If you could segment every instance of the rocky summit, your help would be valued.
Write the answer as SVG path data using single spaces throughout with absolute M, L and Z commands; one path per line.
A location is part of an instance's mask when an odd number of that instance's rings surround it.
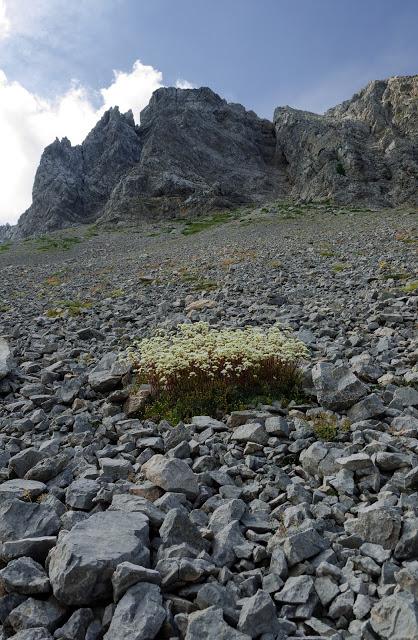
M 140 116 L 140 126 L 136 126 L 131 112 L 122 115 L 116 107 L 106 112 L 81 145 L 73 147 L 67 138 L 53 142 L 43 153 L 33 186 L 33 201 L 14 229 L 6 226 L 0 228 L 0 239 L 20 238 L 97 220 L 107 224 L 142 224 L 144 220 L 189 216 L 210 211 L 266 202 L 287 196 L 300 201 L 332 201 L 347 205 L 362 204 L 373 208 L 418 204 L 418 75 L 372 82 L 351 99 L 321 115 L 284 107 L 275 109 L 273 122 L 261 119 L 240 105 L 228 103 L 208 88 L 192 89 L 161 88 L 156 91 Z
M 361 205 L 298 204 L 276 200 L 261 206 L 242 206 L 230 213 L 191 220 L 157 220 L 153 212 L 139 227 L 82 227 L 4 245 L 0 260 L 0 640 L 411 640 L 418 637 L 418 417 L 416 207 L 372 211 Z M 148 202 L 158 210 L 174 202 L 235 198 L 233 188 L 247 198 L 256 186 L 259 194 L 273 193 L 283 166 L 274 161 L 274 127 L 207 91 L 158 90 L 137 129 L 130 115 L 107 113 L 82 147 L 73 149 L 68 141 L 54 143 L 45 153 L 37 180 L 45 183 L 25 221 L 47 204 L 53 181 L 57 186 L 50 219 L 61 220 L 59 192 L 65 193 L 66 216 L 111 216 L 124 202 L 129 216 Z M 225 414 L 196 415 L 178 424 L 141 418 L 141 395 L 127 352 L 134 340 L 177 325 L 205 320 L 212 328 L 284 325 L 307 345 L 309 353 L 301 365 L 301 396 L 287 403 L 276 399 Z M 347 184 L 347 195 L 354 194 L 347 161 L 361 147 L 344 147 L 347 177 L 328 174 L 337 157 L 319 152 L 314 131 L 328 131 L 330 141 L 352 128 L 364 133 L 364 143 L 385 139 L 392 152 L 376 151 L 388 167 L 397 154 L 409 154 L 413 117 L 398 114 L 396 98 L 405 99 L 417 79 L 397 79 L 370 87 L 350 103 L 325 116 L 281 112 L 275 116 L 279 131 L 288 118 L 296 140 L 301 117 L 309 121 L 304 134 L 313 138 L 300 154 L 282 141 L 282 154 L 296 153 L 282 186 L 290 180 L 291 168 L 310 177 L 309 149 L 330 185 Z M 395 181 L 413 178 L 413 165 L 406 162 L 378 197 L 397 198 Z M 382 110 L 391 95 L 394 144 Z M 363 193 L 380 190 L 379 180 L 368 184 L 358 174 L 357 186 Z M 223 137 L 227 131 L 229 152 L 219 151 L 219 172 L 214 163 L 215 151 Z M 194 164 L 197 138 L 205 148 L 201 164 Z M 176 166 L 168 143 L 176 137 Z M 129 158 L 116 146 L 123 141 L 131 151 Z M 224 178 L 233 189 L 227 193 L 226 185 L 210 190 Z M 48 188 L 47 159 L 54 177 Z M 364 107 L 373 96 L 375 110 Z

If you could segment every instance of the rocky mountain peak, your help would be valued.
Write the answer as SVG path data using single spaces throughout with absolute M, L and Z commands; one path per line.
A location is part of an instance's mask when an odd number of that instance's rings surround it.
M 186 215 L 286 197 L 313 200 L 330 199 L 339 203 L 384 207 L 418 204 L 418 75 L 373 81 L 350 99 L 320 115 L 286 106 L 275 109 L 273 123 L 262 119 L 241 105 L 228 103 L 209 88 L 189 89 L 161 88 L 154 92 L 148 105 L 141 113 L 139 126 L 135 125 L 132 111 L 122 114 L 117 106 L 106 111 L 82 144 L 74 147 L 67 138 L 55 141 L 45 149 L 35 178 L 32 205 L 19 221 L 16 233 L 23 236 L 99 219 L 107 223 L 135 223 L 142 219 Z

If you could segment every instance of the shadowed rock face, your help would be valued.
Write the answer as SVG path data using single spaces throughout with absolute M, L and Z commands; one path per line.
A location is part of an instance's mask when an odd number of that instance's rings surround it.
M 167 217 L 238 206 L 245 203 L 259 203 L 283 196 L 312 200 L 331 199 L 344 204 L 363 204 L 371 206 L 395 206 L 418 203 L 418 75 L 372 82 L 351 99 L 321 115 L 285 107 L 276 108 L 273 124 L 236 104 L 229 104 L 208 88 L 182 90 L 173 88 L 158 89 L 141 115 L 141 127 L 136 126 L 131 112 L 121 115 L 117 107 L 107 111 L 82 144 L 73 148 L 67 138 L 57 140 L 45 149 L 35 178 L 32 206 L 21 216 L 15 234 L 25 236 L 99 219 L 106 223 L 134 222 L 144 218 Z M 11 230 L 5 229 L 2 235 L 9 236 Z
M 132 112 L 121 114 L 116 106 L 106 112 L 81 145 L 73 147 L 68 139 L 56 140 L 44 150 L 34 181 L 32 205 L 21 217 L 18 223 L 18 235 L 23 237 L 37 233 L 42 233 L 76 224 L 85 223 L 94 221 L 120 177 L 140 159 L 140 143 Z
M 246 202 L 261 202 L 280 193 L 281 181 L 280 169 L 276 165 L 274 128 L 270 122 L 260 119 L 252 112 L 248 112 L 240 105 L 227 103 L 209 89 L 185 90 L 170 88 L 157 90 L 153 95 L 149 104 L 141 113 L 140 136 L 142 147 L 141 160 L 118 185 L 113 192 L 105 208 L 104 219 L 110 221 L 121 219 L 134 219 L 138 216 L 156 216 L 237 206 Z

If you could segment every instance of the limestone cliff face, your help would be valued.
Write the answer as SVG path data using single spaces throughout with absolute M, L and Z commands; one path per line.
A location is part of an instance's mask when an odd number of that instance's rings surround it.
M 412 76 L 372 82 L 353 98 L 330 110 L 324 116 L 285 107 L 276 109 L 274 116 L 277 142 L 277 152 L 287 164 L 290 195 L 307 199 L 328 198 L 346 204 L 362 203 L 374 206 L 397 206 L 405 204 L 418 204 L 418 76 Z
M 21 216 L 14 234 L 22 237 L 99 219 L 106 223 L 133 222 L 146 218 L 178 216 L 286 197 L 309 200 L 330 199 L 340 203 L 379 206 L 418 205 L 418 75 L 372 82 L 351 99 L 321 115 L 285 107 L 276 108 L 273 123 L 261 119 L 240 105 L 228 103 L 208 88 L 188 89 L 163 88 L 156 91 L 142 113 L 140 127 L 135 125 L 132 113 L 121 114 L 116 106 L 106 112 L 81 145 L 73 147 L 67 139 L 57 140 L 45 149 L 34 181 L 32 206 Z

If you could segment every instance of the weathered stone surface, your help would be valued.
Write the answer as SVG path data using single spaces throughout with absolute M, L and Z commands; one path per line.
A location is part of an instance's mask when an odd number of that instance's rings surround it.
M 274 634 L 278 628 L 278 624 L 276 610 L 275 606 L 269 594 L 259 589 L 254 596 L 245 601 L 241 610 L 238 623 L 238 629 L 251 637 L 255 637 L 262 634 L 267 633 Z
M 283 544 L 283 549 L 287 559 L 289 566 L 292 566 L 316 555 L 328 547 L 329 545 L 325 539 L 321 537 L 315 529 L 311 528 L 300 532 L 298 532 L 286 538 Z
M 273 123 L 260 119 L 252 112 L 237 104 L 229 104 L 208 88 L 190 89 L 162 88 L 157 90 L 141 114 L 141 125 L 136 127 L 131 112 L 122 115 L 116 107 L 107 111 L 81 145 L 73 147 L 68 139 L 56 140 L 45 149 L 34 181 L 32 205 L 22 216 L 16 229 L 2 228 L 0 237 L 25 236 L 94 220 L 104 211 L 103 221 L 113 223 L 133 221 L 149 217 L 171 216 L 185 210 L 192 212 L 231 207 L 250 202 L 262 202 L 286 195 L 306 200 L 331 199 L 343 203 L 362 203 L 383 206 L 417 202 L 416 187 L 418 168 L 416 159 L 417 129 L 414 108 L 418 76 L 409 76 L 371 82 L 351 99 L 321 115 L 284 107 L 276 109 Z
M 371 609 L 371 625 L 374 631 L 384 640 L 407 640 L 418 636 L 418 603 L 411 594 L 405 592 L 394 594 L 383 598 Z
M 166 617 L 166 612 L 162 604 L 162 598 L 159 586 L 154 584 L 143 582 L 131 587 L 125 594 L 119 602 L 114 613 L 110 627 L 104 638 L 106 640 L 151 640 L 156 637 Z
M 349 533 L 358 535 L 363 541 L 381 545 L 385 549 L 394 549 L 398 541 L 401 529 L 401 515 L 397 509 L 380 505 L 376 503 L 359 510 L 357 517 L 347 519 L 345 523 L 345 528 Z
M 149 500 L 141 496 L 126 494 L 117 494 L 113 496 L 112 502 L 109 508 L 111 510 L 130 512 L 137 512 L 142 513 L 147 516 L 152 527 L 159 528 L 162 524 L 166 515 Z
M 82 608 L 75 611 L 70 617 L 64 625 L 55 631 L 54 637 L 64 640 L 81 640 L 86 637 L 86 632 L 94 617 L 91 609 L 87 608 Z
M 7 481 L 0 485 L 0 500 L 16 498 L 33 500 L 40 496 L 47 488 L 45 484 L 41 482 L 21 479 L 13 479 Z
M 320 362 L 313 367 L 312 372 L 312 378 L 320 404 L 332 410 L 339 410 L 348 409 L 367 393 L 367 387 L 351 372 L 349 368 L 343 365 L 336 367 L 330 363 Z
M 8 562 L 17 558 L 25 556 L 32 558 L 37 562 L 44 563 L 46 557 L 50 549 L 54 547 L 57 539 L 56 536 L 41 536 L 39 537 L 27 538 L 4 542 L 1 547 L 1 557 L 4 561 Z
M 195 497 L 199 491 L 196 475 L 194 473 L 186 463 L 179 459 L 167 459 L 163 455 L 157 454 L 142 466 L 142 470 L 148 480 L 167 491 L 184 493 L 191 498 Z
M 43 627 L 50 631 L 54 631 L 65 618 L 66 614 L 65 608 L 52 597 L 47 600 L 39 600 L 32 598 L 28 598 L 11 612 L 8 619 L 8 622 L 15 632 L 32 628 Z
M 288 163 L 288 174 L 292 185 L 290 193 L 308 200 L 329 197 L 343 203 L 360 202 L 384 206 L 404 202 L 416 203 L 416 182 L 418 169 L 415 156 L 417 129 L 414 104 L 418 81 L 418 76 L 407 76 L 372 82 L 350 99 L 321 115 L 284 107 L 276 109 L 274 116 L 278 150 Z
M 12 592 L 24 595 L 43 594 L 50 592 L 49 579 L 42 566 L 31 558 L 27 557 L 22 557 L 10 562 L 5 568 L 0 571 L 0 581 L 8 592 Z
M 39 628 L 29 629 L 20 631 L 12 637 L 15 640 L 53 640 L 53 637 L 45 627 L 41 627 Z
M 86 138 L 82 144 L 72 147 L 69 139 L 56 140 L 44 150 L 35 178 L 32 205 L 20 218 L 17 231 L 19 235 L 24 237 L 37 232 L 42 233 L 79 223 L 86 223 L 95 219 L 99 210 L 120 178 L 139 160 L 141 145 L 131 112 L 122 115 L 117 107 L 107 111 Z
M 250 640 L 252 636 L 240 632 L 230 626 L 224 621 L 223 616 L 222 609 L 213 606 L 201 611 L 194 612 L 189 615 L 187 630 L 185 640 L 196 640 L 204 638 L 207 640 Z
M 69 533 L 62 538 L 52 552 L 49 568 L 49 575 L 54 594 L 62 603 L 74 605 L 85 605 L 105 597 L 112 597 L 111 577 L 118 564 L 125 561 L 139 562 L 146 567 L 149 563 L 148 538 L 148 519 L 140 513 L 129 513 L 110 511 L 105 513 L 93 515 L 86 520 L 74 526 Z
M 112 583 L 113 587 L 114 601 L 118 602 L 128 588 L 139 582 L 146 582 L 154 584 L 161 584 L 161 575 L 157 571 L 128 562 L 122 562 L 117 566 L 115 571 L 112 576 Z
M 0 542 L 36 537 L 49 536 L 55 535 L 58 531 L 60 527 L 60 522 L 57 514 L 49 507 L 42 503 L 34 503 L 26 502 L 16 499 L 10 499 L 0 504 Z
M 0 337 L 0 381 L 4 378 L 9 374 L 12 369 L 12 356 L 9 344 L 4 338 Z
M 252 424 L 247 424 L 239 426 L 235 429 L 231 437 L 231 439 L 239 443 L 254 442 L 262 445 L 266 445 L 268 440 L 269 435 L 263 426 L 259 424 L 256 423 Z

